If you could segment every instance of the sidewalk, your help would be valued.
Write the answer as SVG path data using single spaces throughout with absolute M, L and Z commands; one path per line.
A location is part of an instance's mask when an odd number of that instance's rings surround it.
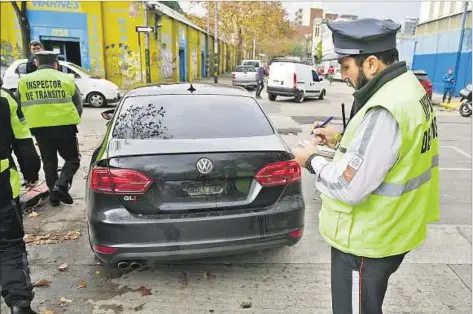
M 450 109 L 458 109 L 461 103 L 461 98 L 459 97 L 452 97 L 451 102 L 449 103 L 444 103 L 442 102 L 443 94 L 441 94 L 433 93 L 432 97 L 432 101 L 433 105 L 439 106 Z

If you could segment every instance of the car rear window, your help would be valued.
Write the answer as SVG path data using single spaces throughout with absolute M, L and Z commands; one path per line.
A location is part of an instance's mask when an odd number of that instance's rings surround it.
M 253 67 L 250 66 L 246 67 L 237 67 L 235 72 L 256 72 L 256 69 Z
M 255 67 L 259 67 L 259 62 L 253 61 L 247 61 L 242 64 L 247 65 L 249 65 Z
M 126 98 L 118 114 L 112 136 L 119 139 L 186 139 L 225 138 L 264 136 L 274 134 L 274 131 L 265 115 L 255 100 L 249 97 L 213 95 L 159 95 L 157 96 L 139 96 Z

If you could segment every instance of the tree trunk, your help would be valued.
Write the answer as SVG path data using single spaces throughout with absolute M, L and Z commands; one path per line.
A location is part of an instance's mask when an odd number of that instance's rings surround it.
M 237 59 L 238 65 L 242 64 L 242 57 L 243 49 L 242 45 L 243 45 L 242 31 L 241 27 L 238 27 L 238 50 Z
M 21 10 L 18 6 L 17 2 L 15 1 L 11 1 L 11 3 L 16 13 L 21 30 L 22 41 L 22 45 L 23 53 L 24 57 L 29 58 L 31 53 L 30 52 L 30 39 L 31 41 L 30 27 L 26 12 L 26 6 L 27 2 L 22 0 L 21 5 Z

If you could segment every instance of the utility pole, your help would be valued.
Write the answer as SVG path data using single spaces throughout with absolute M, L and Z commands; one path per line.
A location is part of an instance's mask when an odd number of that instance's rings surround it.
M 215 0 L 215 29 L 214 48 L 215 61 L 214 72 L 214 83 L 218 83 L 218 77 L 219 63 L 219 59 L 218 42 L 219 44 L 218 37 L 218 10 L 219 2 Z
M 256 59 L 256 39 L 254 36 L 253 41 L 253 59 Z
M 149 33 L 145 33 L 144 43 L 145 47 L 145 53 L 146 79 L 146 83 L 150 83 L 151 82 L 150 73 L 150 62 L 149 43 Z M 148 9 L 147 2 L 145 1 L 143 2 L 144 8 L 144 25 L 148 27 Z
M 210 76 L 211 68 L 211 61 L 212 63 L 210 56 L 211 47 L 209 46 L 210 44 L 210 7 L 211 5 L 210 1 L 207 5 L 207 28 L 206 47 L 206 76 Z
M 456 85 L 458 81 L 458 74 L 462 49 L 465 31 L 465 27 L 467 14 L 468 10 L 468 2 L 467 0 L 464 4 L 464 9 L 463 13 L 461 31 L 456 60 L 454 74 L 455 79 L 454 84 L 453 93 L 455 93 L 456 87 Z

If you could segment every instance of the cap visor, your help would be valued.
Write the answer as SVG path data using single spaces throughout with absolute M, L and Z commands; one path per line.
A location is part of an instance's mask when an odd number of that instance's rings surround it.
M 322 57 L 322 61 L 329 61 L 338 60 L 343 58 L 349 55 L 339 54 L 333 51 Z

